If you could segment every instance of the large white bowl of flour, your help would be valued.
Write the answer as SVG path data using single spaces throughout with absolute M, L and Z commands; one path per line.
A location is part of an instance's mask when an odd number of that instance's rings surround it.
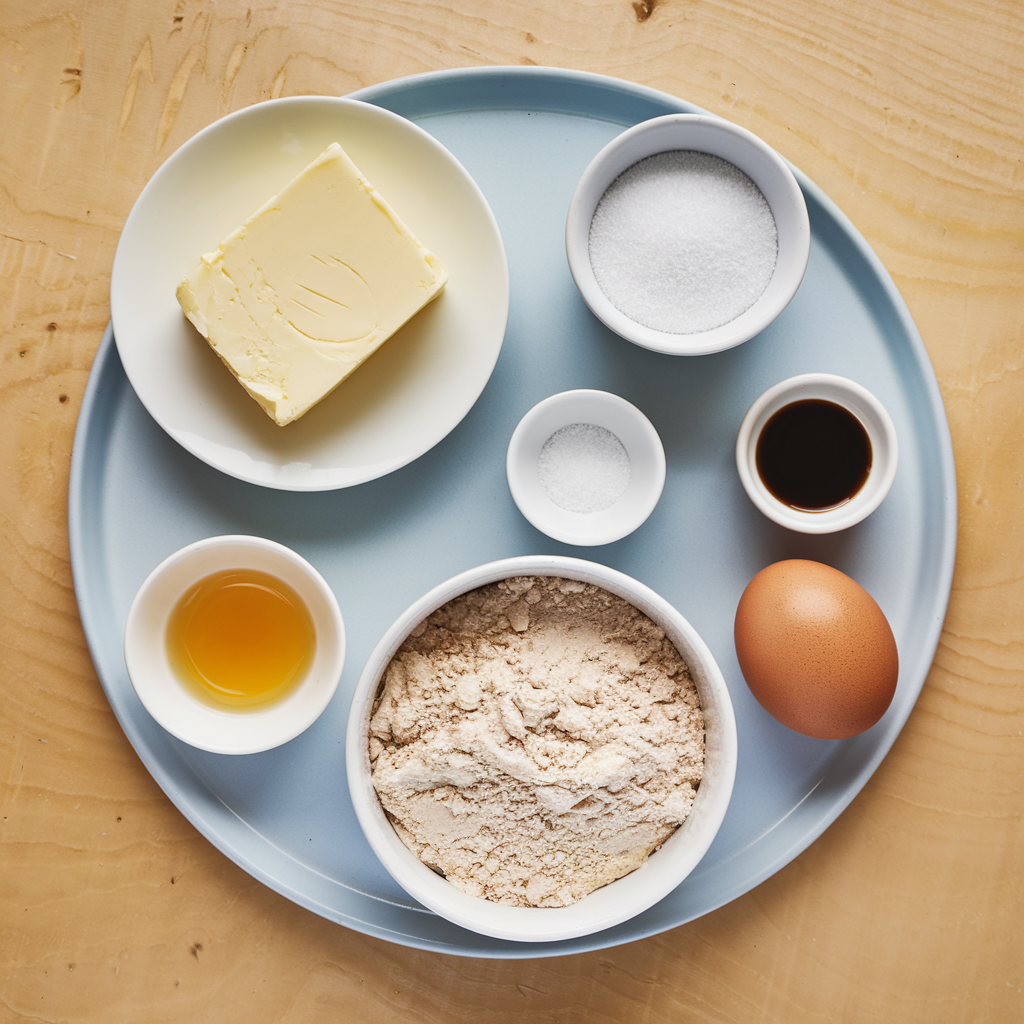
M 565 235 L 567 258 L 575 283 L 591 311 L 611 330 L 644 348 L 675 355 L 704 355 L 736 346 L 762 331 L 785 309 L 797 291 L 806 270 L 810 243 L 809 219 L 802 191 L 787 163 L 761 139 L 738 125 L 710 115 L 670 114 L 639 123 L 616 137 L 595 156 L 579 181 L 569 206 Z
M 450 922 L 492 937 L 529 942 L 559 941 L 598 932 L 643 912 L 678 886 L 704 856 L 723 820 L 732 794 L 737 758 L 736 720 L 724 678 L 704 642 L 681 613 L 651 589 L 616 570 L 588 561 L 558 556 L 523 556 L 480 565 L 437 586 L 404 612 L 383 636 L 365 664 L 351 707 L 347 735 L 347 772 L 351 798 L 364 834 L 383 865 L 409 895 Z M 409 646 L 456 608 L 462 625 L 473 620 L 476 595 L 506 594 L 511 603 L 495 622 L 493 604 L 481 605 L 481 638 L 459 634 L 450 646 L 451 664 L 434 663 L 417 679 L 418 668 L 430 658 Z M 548 634 L 519 645 L 541 613 L 563 602 L 578 609 L 596 600 L 595 623 L 569 629 L 569 644 L 584 643 L 575 654 L 560 644 L 547 667 Z M 703 729 L 703 766 L 695 768 L 693 739 L 677 720 Z M 601 824 L 589 846 L 575 847 L 585 817 Z M 440 689 L 451 703 L 451 720 L 437 719 Z M 509 665 L 518 674 L 513 690 L 495 680 Z M 496 654 L 494 665 L 479 659 L 489 648 Z M 666 784 L 676 761 L 680 776 Z

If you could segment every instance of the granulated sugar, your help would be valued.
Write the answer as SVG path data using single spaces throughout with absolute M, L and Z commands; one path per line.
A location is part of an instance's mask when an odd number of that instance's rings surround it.
M 773 275 L 778 251 L 778 233 L 768 202 L 751 179 L 731 163 L 710 154 L 681 150 L 656 154 L 634 164 L 613 181 L 598 204 L 590 227 L 589 246 L 591 265 L 600 288 L 615 307 L 635 322 L 666 333 L 688 334 L 708 331 L 734 320 L 761 296 Z
M 551 435 L 542 447 L 538 460 L 538 476 L 545 494 L 559 507 L 574 513 L 594 513 L 611 507 L 626 490 L 631 476 L 631 465 L 628 454 L 617 436 L 605 428 L 594 424 L 577 423 L 565 426 Z

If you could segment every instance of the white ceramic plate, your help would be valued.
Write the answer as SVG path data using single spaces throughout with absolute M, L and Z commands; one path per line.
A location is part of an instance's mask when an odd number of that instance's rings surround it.
M 111 315 L 118 352 L 131 385 L 150 414 L 183 447 L 208 464 L 239 479 L 274 488 L 305 491 L 336 489 L 378 478 L 416 459 L 446 436 L 468 412 L 489 380 L 503 341 L 509 305 L 508 269 L 501 236 L 486 199 L 464 168 L 440 143 L 407 119 L 364 102 L 326 97 L 295 97 L 261 103 L 225 117 L 197 134 L 169 158 L 145 187 L 125 224 L 114 260 L 111 287 Z M 182 313 L 174 294 L 179 282 L 197 261 L 336 140 L 428 249 L 438 254 L 451 275 L 446 289 L 330 395 L 295 424 L 279 428 L 245 392 Z

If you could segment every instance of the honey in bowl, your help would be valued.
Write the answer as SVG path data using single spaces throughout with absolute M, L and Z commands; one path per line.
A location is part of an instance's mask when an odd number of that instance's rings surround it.
M 279 578 L 264 572 L 247 569 L 233 569 L 209 575 L 192 586 L 177 603 L 168 622 L 167 643 L 169 658 L 183 684 L 204 701 L 234 707 L 258 706 L 281 696 L 301 678 L 312 657 L 315 645 L 315 633 L 311 617 L 300 596 Z

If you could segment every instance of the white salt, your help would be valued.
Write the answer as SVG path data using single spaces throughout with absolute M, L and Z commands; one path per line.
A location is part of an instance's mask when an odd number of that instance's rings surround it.
M 551 501 L 567 511 L 578 513 L 595 513 L 611 507 L 626 490 L 631 476 L 631 462 L 623 445 L 615 434 L 603 427 L 587 423 L 574 423 L 566 426 L 553 433 L 543 445 L 538 458 L 538 473 L 542 488 Z
M 589 237 L 589 257 L 599 286 L 615 307 L 637 323 L 666 333 L 685 334 L 706 332 L 729 322 L 751 307 L 767 287 L 774 271 L 778 249 L 777 227 L 769 205 L 755 183 L 735 165 L 710 154 L 681 150 L 660 153 L 635 163 L 612 182 L 600 200 L 592 220 Z

